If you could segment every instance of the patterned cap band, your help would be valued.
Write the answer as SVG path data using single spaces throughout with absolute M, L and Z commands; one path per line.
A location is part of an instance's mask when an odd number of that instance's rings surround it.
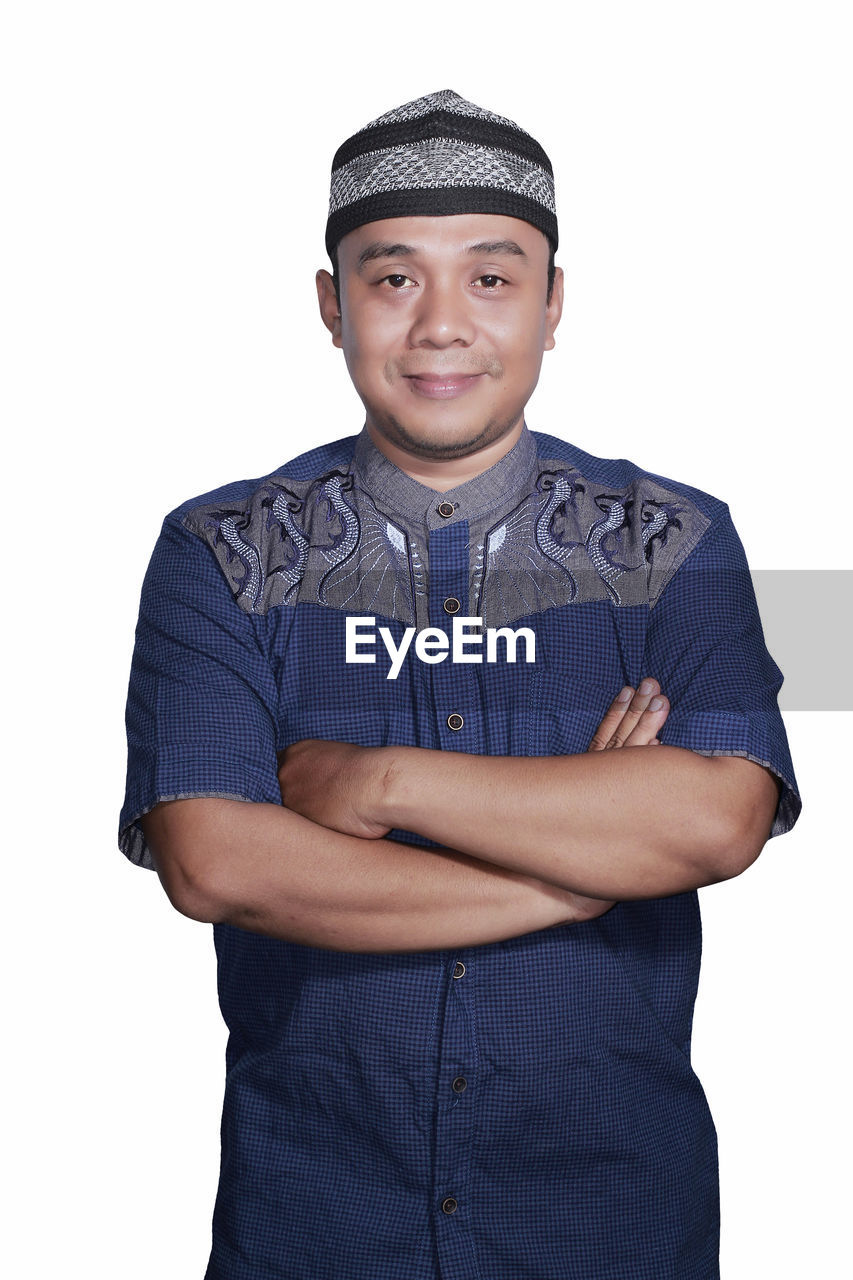
M 445 90 L 424 96 L 389 112 L 362 128 L 339 148 L 333 160 L 326 247 L 331 257 L 339 240 L 350 231 L 366 223 L 386 218 L 481 213 L 502 214 L 526 220 L 541 230 L 556 250 L 558 239 L 553 173 L 550 161 L 539 143 L 513 122 L 466 101 L 453 91 Z

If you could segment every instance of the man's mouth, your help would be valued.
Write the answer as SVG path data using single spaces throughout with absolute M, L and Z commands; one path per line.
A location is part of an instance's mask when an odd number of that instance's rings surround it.
M 450 399 L 462 395 L 477 383 L 484 374 L 442 373 L 425 373 L 414 375 L 404 375 L 412 388 L 413 393 L 431 399 Z

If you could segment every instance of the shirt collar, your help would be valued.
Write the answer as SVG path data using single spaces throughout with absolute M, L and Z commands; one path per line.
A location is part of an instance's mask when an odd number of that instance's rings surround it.
M 356 476 L 374 501 L 386 512 L 401 516 L 411 524 L 425 522 L 427 530 L 443 528 L 462 520 L 473 520 L 494 513 L 506 504 L 529 479 L 537 456 L 536 444 L 525 423 L 518 441 L 509 452 L 489 469 L 470 480 L 446 492 L 436 491 L 410 477 L 393 463 L 374 445 L 365 426 L 356 441 L 353 463 Z M 445 512 L 451 506 L 452 514 L 442 514 L 441 507 Z

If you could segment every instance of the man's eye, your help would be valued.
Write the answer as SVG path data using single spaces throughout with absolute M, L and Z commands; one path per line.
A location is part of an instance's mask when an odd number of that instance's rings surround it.
M 414 282 L 408 277 L 399 273 L 395 273 L 382 278 L 394 289 L 401 289 L 407 283 L 411 284 Z
M 475 283 L 482 285 L 485 289 L 494 289 L 504 283 L 503 279 L 496 275 L 489 274 L 479 277 Z

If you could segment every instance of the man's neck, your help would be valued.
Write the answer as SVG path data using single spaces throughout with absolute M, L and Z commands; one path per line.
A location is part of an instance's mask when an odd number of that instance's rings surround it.
M 523 419 L 504 436 L 474 453 L 458 458 L 432 460 L 419 458 L 387 440 L 368 423 L 367 431 L 375 447 L 397 467 L 417 482 L 437 492 L 446 492 L 456 488 L 488 470 L 508 454 L 518 441 L 524 428 Z

